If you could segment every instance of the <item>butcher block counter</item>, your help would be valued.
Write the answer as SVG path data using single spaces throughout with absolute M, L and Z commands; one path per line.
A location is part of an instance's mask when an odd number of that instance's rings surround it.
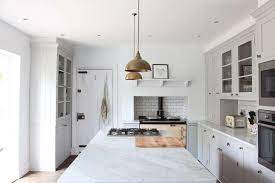
M 77 158 L 63 174 L 59 179 L 57 183 L 122 183 L 143 183 L 147 182 L 154 183 L 216 183 L 215 177 L 205 168 L 184 148 L 139 148 L 135 146 L 135 137 L 111 137 L 106 135 L 108 131 L 100 131 L 94 139 L 88 144 L 86 148 Z

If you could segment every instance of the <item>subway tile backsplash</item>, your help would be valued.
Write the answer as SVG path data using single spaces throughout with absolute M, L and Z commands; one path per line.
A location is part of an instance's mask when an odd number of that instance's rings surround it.
M 134 118 L 137 119 L 141 116 L 156 116 L 158 108 L 158 97 L 152 96 L 135 96 L 134 99 Z M 163 107 L 165 114 L 165 116 L 178 116 L 182 118 L 186 118 L 186 111 L 187 101 L 185 97 L 173 96 L 169 96 L 167 97 L 163 97 Z

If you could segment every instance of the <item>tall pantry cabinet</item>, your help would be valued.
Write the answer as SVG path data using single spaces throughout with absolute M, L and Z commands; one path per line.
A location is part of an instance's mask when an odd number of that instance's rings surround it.
M 32 52 L 30 99 L 30 153 L 31 171 L 55 171 L 58 166 L 71 154 L 71 142 L 72 136 L 71 131 L 72 127 L 71 116 L 71 105 L 72 67 L 73 55 L 72 46 L 59 39 L 37 38 L 32 40 L 31 46 Z

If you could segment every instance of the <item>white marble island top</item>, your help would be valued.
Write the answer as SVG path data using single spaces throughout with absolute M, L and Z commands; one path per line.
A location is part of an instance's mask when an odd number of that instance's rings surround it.
M 103 132 L 101 131 L 90 143 L 59 179 L 57 183 L 122 183 L 120 182 L 139 183 L 147 182 L 154 183 L 216 183 L 215 177 L 205 168 L 184 148 L 135 148 L 135 137 L 110 137 L 106 136 L 107 132 Z

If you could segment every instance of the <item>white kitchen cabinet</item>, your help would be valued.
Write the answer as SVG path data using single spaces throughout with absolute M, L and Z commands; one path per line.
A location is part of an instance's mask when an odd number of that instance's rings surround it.
M 207 95 L 208 105 L 207 107 L 211 109 L 211 106 L 220 106 L 210 101 L 214 101 L 212 98 L 216 96 L 219 99 L 225 99 L 256 100 L 256 88 L 257 84 L 256 80 L 255 47 L 255 28 L 253 25 L 252 27 L 244 31 L 235 37 L 215 48 L 206 53 L 206 67 L 207 87 Z M 214 121 L 215 117 L 211 116 L 213 112 L 208 113 L 208 119 L 213 119 L 209 121 Z M 219 120 L 219 117 L 215 118 Z
M 60 126 L 56 128 L 56 165 L 60 165 L 65 159 L 65 155 L 64 157 L 65 151 L 64 145 L 65 139 L 65 128 L 62 126 Z
M 275 44 L 274 46 L 275 39 L 274 35 L 275 27 L 275 1 L 271 0 L 259 8 L 254 12 L 252 14 L 256 20 L 257 34 L 256 38 L 257 48 L 257 57 L 260 62 L 269 61 L 274 59 L 275 57 Z
M 213 131 L 210 131 L 209 140 L 209 163 L 210 161 L 209 169 L 213 175 L 214 174 L 217 178 L 219 180 L 221 180 L 222 176 L 222 159 L 223 153 L 220 143 L 220 135 Z
M 208 168 L 209 168 L 210 164 L 209 159 L 210 161 L 210 153 L 209 155 L 210 150 L 210 146 L 209 135 L 209 129 L 202 127 L 201 126 L 200 131 L 199 137 L 201 141 L 200 154 L 200 160 L 203 165 Z
M 213 121 L 218 122 L 220 117 L 219 115 L 220 113 L 219 108 L 220 110 L 220 102 L 219 98 L 220 92 L 220 85 L 219 87 L 220 82 L 219 77 L 216 76 L 219 75 L 219 69 L 218 54 L 215 52 L 206 54 L 206 81 L 207 85 L 206 98 L 206 110 L 207 118 L 209 121 Z
M 222 98 L 229 99 L 256 99 L 256 79 L 255 75 L 256 71 L 255 58 L 255 50 L 254 52 L 255 46 L 254 29 L 251 30 L 253 31 L 238 37 L 228 45 L 221 49 L 220 56 L 221 63 L 222 63 L 221 67 L 222 75 L 221 73 L 222 85 Z
M 71 147 L 71 93 L 72 80 L 71 76 L 72 70 L 72 55 L 73 51 L 71 46 L 59 39 L 43 38 L 33 38 L 31 45 L 32 49 L 32 55 L 30 91 L 31 98 L 30 103 L 30 154 L 30 169 L 33 171 L 55 171 L 62 161 L 70 155 Z
M 224 183 L 275 183 L 275 173 L 259 164 L 258 165 L 258 160 L 257 149 L 251 147 L 232 138 L 227 135 L 225 135 L 221 132 L 216 131 L 199 124 L 198 127 L 198 159 L 212 174 L 216 176 L 217 179 Z

